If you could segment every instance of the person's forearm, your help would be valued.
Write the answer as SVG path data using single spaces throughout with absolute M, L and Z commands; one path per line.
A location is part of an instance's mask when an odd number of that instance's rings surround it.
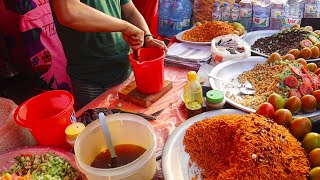
M 142 30 L 143 30 L 145 35 L 148 34 L 150 34 L 150 31 L 146 22 L 144 18 L 136 8 L 126 7 L 124 7 L 123 12 L 123 16 L 122 18 L 132 24 L 136 26 Z M 125 5 L 123 6 L 129 6 L 130 3 L 133 3 L 131 2 Z
M 70 28 L 80 31 L 87 32 L 120 32 L 125 31 L 129 27 L 129 23 L 123 20 L 109 16 L 93 8 L 82 3 L 78 0 L 51 0 L 51 4 L 59 22 L 63 25 Z

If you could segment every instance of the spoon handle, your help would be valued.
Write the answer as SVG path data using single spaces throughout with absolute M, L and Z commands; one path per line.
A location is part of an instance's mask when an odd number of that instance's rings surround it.
M 208 73 L 207 74 L 208 76 L 215 79 L 222 81 L 226 83 L 228 83 L 237 87 L 238 87 L 238 85 L 229 81 L 225 80 L 221 78 L 219 78 Z
M 103 130 L 103 132 L 107 145 L 108 148 L 110 152 L 111 157 L 113 158 L 117 157 L 116 153 L 115 152 L 113 144 L 112 144 L 110 132 L 107 124 L 105 116 L 103 112 L 100 112 L 99 114 L 99 118 L 101 126 Z

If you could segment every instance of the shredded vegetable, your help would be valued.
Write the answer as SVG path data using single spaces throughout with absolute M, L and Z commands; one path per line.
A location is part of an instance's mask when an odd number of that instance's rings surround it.
M 39 155 L 23 155 L 15 157 L 16 163 L 10 168 L 8 172 L 3 172 L 2 176 L 0 176 L 0 180 L 17 180 L 15 179 L 24 180 L 64 180 L 81 179 L 79 174 L 68 162 L 60 157 L 50 153 Z
M 190 154 L 191 161 L 196 163 L 203 171 L 203 179 L 213 179 L 224 180 L 231 179 L 256 180 L 261 179 L 266 180 L 271 179 L 294 180 L 306 179 L 309 171 L 309 163 L 304 150 L 299 143 L 284 126 L 278 125 L 271 120 L 255 114 L 248 114 L 246 115 L 221 115 L 195 123 L 187 130 L 184 137 L 185 151 Z

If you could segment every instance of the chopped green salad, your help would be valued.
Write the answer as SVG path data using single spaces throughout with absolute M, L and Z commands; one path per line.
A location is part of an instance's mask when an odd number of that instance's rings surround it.
M 2 178 L 0 175 L 0 179 L 15 179 L 13 178 L 5 178 L 7 177 L 18 176 L 22 177 L 27 176 L 31 176 L 31 180 L 67 180 L 82 179 L 77 171 L 71 166 L 69 162 L 58 156 L 53 153 L 47 153 L 40 155 L 30 155 L 26 154 L 15 157 L 16 163 L 6 172 L 2 172 Z

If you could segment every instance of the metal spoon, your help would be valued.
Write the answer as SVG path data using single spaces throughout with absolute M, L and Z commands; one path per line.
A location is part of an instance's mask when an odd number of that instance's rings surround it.
M 256 90 L 254 88 L 246 86 L 245 84 L 236 84 L 226 80 L 220 78 L 212 75 L 208 73 L 206 74 L 211 78 L 213 78 L 224 82 L 232 85 L 238 88 L 240 92 L 247 95 L 251 95 L 256 93 Z
M 116 153 L 115 152 L 114 147 L 112 143 L 111 137 L 108 125 L 107 124 L 105 116 L 103 112 L 101 112 L 99 113 L 99 117 L 100 123 L 102 128 L 106 143 L 110 153 L 112 159 L 117 157 Z

